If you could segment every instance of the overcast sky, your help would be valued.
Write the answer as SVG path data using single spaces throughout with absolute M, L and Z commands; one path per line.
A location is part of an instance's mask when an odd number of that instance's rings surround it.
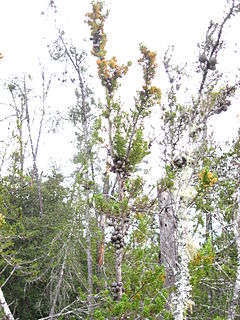
M 138 57 L 138 44 L 143 41 L 151 50 L 157 50 L 159 57 L 159 63 L 168 45 L 175 45 L 175 56 L 180 63 L 186 61 L 191 67 L 192 61 L 198 57 L 197 43 L 202 41 L 210 19 L 220 21 L 226 0 L 114 0 L 105 1 L 106 7 L 110 9 L 110 14 L 106 24 L 106 29 L 108 36 L 108 43 L 107 48 L 109 56 L 116 55 L 122 63 L 129 60 L 136 61 Z M 39 61 L 51 71 L 52 66 L 49 61 L 47 45 L 56 38 L 56 30 L 53 15 L 47 11 L 49 0 L 1 0 L 0 21 L 0 50 L 5 58 L 0 63 L 0 78 L 5 79 L 13 75 L 20 74 L 24 72 L 33 74 L 39 71 Z M 59 10 L 56 16 L 57 26 L 65 30 L 67 37 L 71 38 L 80 47 L 89 50 L 91 45 L 83 40 L 89 38 L 89 30 L 85 22 L 85 13 L 91 10 L 90 0 L 54 0 Z M 227 74 L 235 73 L 240 66 L 239 55 L 233 53 L 240 47 L 239 39 L 240 21 L 239 17 L 233 20 L 226 31 L 227 45 L 227 51 L 221 62 L 222 68 Z M 231 111 L 220 116 L 215 120 L 216 134 L 219 139 L 225 139 L 235 135 L 239 126 L 238 106 L 236 102 Z M 125 88 L 126 97 L 131 94 L 131 90 L 135 88 L 138 78 L 133 71 Z M 51 145 L 44 143 L 44 152 L 52 150 Z M 62 150 L 58 149 L 55 153 L 61 157 Z M 55 104 L 55 108 L 62 108 L 60 103 Z M 4 107 L 0 105 L 0 115 Z M 64 101 L 64 97 L 60 97 L 62 102 Z M 161 74 L 157 77 L 161 80 Z
M 177 52 L 180 54 L 179 58 L 187 59 L 192 53 L 197 41 L 201 40 L 209 20 L 219 18 L 224 8 L 224 0 L 167 0 L 114 0 L 105 2 L 110 11 L 106 27 L 109 42 L 108 49 L 110 54 L 118 55 L 123 59 L 135 60 L 139 42 L 143 42 L 156 50 L 163 52 L 167 45 L 175 44 Z M 10 72 L 31 70 L 37 56 L 43 57 L 46 50 L 44 38 L 48 41 L 55 33 L 52 22 L 52 16 L 40 15 L 41 11 L 46 13 L 48 0 L 6 0 L 2 0 L 0 13 L 1 41 L 0 47 L 5 55 L 4 67 Z M 88 28 L 84 22 L 84 15 L 91 9 L 89 0 L 55 0 L 58 10 L 57 18 L 59 26 L 63 27 L 69 36 L 79 42 L 87 36 Z

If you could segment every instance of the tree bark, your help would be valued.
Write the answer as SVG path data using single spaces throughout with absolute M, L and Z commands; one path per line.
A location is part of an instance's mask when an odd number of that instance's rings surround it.
M 174 209 L 177 219 L 178 223 L 177 228 L 177 271 L 175 283 L 176 289 L 173 299 L 174 310 L 173 314 L 175 320 L 183 320 L 185 312 L 189 307 L 192 308 L 191 291 L 189 268 L 188 267 L 189 261 L 188 242 L 190 237 L 189 204 L 189 200 L 191 199 L 190 192 L 190 185 L 192 177 L 193 171 L 191 166 L 188 165 L 179 172 L 175 182 L 176 188 L 173 195 L 174 197 Z
M 175 281 L 176 268 L 177 256 L 177 248 L 176 231 L 177 223 L 176 218 L 174 214 L 174 210 L 172 200 L 171 192 L 168 190 L 164 191 L 158 190 L 158 199 L 159 217 L 160 239 L 160 263 L 163 264 L 165 271 L 165 287 L 172 289 Z
M 14 320 L 14 318 L 8 305 L 6 301 L 3 293 L 2 288 L 0 288 L 0 304 L 3 311 L 5 315 L 6 319 L 10 320 Z
M 118 301 L 121 299 L 123 291 L 123 286 L 119 284 L 123 283 L 122 282 L 122 266 L 123 252 L 123 248 L 121 248 L 116 250 L 115 271 L 116 269 L 116 280 L 117 284 L 116 299 Z
M 188 232 L 187 220 L 180 218 L 178 225 L 178 265 L 175 284 L 176 286 L 176 292 L 173 298 L 174 310 L 173 316 L 175 320 L 184 320 L 184 314 L 190 300 L 190 293 L 191 289 L 190 280 L 190 276 L 188 266 L 189 262 L 189 258 L 187 250 L 187 239 L 189 231 Z M 184 210 L 183 213 L 184 215 Z
M 100 233 L 100 239 L 98 242 L 97 246 L 97 250 L 96 269 L 96 273 L 99 279 L 100 278 L 101 278 L 104 267 L 104 252 L 105 246 L 104 242 L 105 238 L 105 215 L 104 213 L 100 213 L 100 219 L 99 223 Z

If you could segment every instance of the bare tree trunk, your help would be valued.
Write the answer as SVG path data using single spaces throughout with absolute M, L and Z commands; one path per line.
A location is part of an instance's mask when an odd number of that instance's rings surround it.
M 168 302 L 169 307 L 173 305 L 173 314 L 175 320 L 183 320 L 185 311 L 191 301 L 190 296 L 191 287 L 190 282 L 190 276 L 188 267 L 189 261 L 189 254 L 187 250 L 187 246 L 190 232 L 189 231 L 189 199 L 188 190 L 189 191 L 193 170 L 191 167 L 186 164 L 186 168 L 185 166 L 178 170 L 174 185 L 174 189 L 171 193 L 169 190 L 158 190 L 159 221 L 160 227 L 160 262 L 164 265 L 166 274 L 166 281 L 165 286 L 171 288 L 173 293 L 169 295 Z
M 40 214 L 40 218 L 42 218 L 43 214 L 43 205 L 41 191 L 39 176 L 36 159 L 37 157 L 37 148 L 35 151 L 34 149 L 31 131 L 30 120 L 28 105 L 28 103 L 26 93 L 25 94 L 25 100 L 26 114 L 28 130 L 31 148 L 32 155 L 33 159 L 33 173 L 35 177 L 37 185 L 37 189 L 39 202 Z M 25 87 L 25 82 L 24 85 Z
M 160 257 L 159 262 L 164 265 L 165 273 L 165 287 L 169 289 L 169 296 L 168 303 L 170 306 L 171 298 L 171 292 L 173 288 L 175 281 L 176 268 L 177 264 L 176 265 L 177 259 L 177 237 L 176 239 L 177 224 L 176 217 L 174 213 L 174 208 L 173 206 L 171 192 L 168 190 L 164 191 L 158 190 L 158 201 L 159 217 L 160 239 Z
M 185 312 L 188 308 L 192 306 L 193 302 L 191 300 L 191 290 L 189 268 L 188 269 L 189 260 L 188 243 L 190 234 L 189 215 L 189 210 L 188 206 L 189 196 L 186 196 L 188 193 L 190 183 L 192 178 L 193 170 L 190 165 L 185 167 L 179 173 L 175 183 L 176 183 L 176 189 L 174 192 L 174 210 L 177 217 L 178 224 L 177 227 L 177 252 L 178 256 L 177 263 L 177 271 L 175 284 L 176 286 L 176 291 L 173 298 L 174 311 L 173 314 L 175 320 L 183 320 Z
M 82 66 L 83 60 L 79 59 L 76 55 L 68 49 L 61 32 L 59 32 L 59 37 L 65 50 L 66 56 L 69 60 L 73 68 L 77 74 L 80 93 L 76 87 L 75 93 L 77 100 L 77 104 L 79 107 L 81 123 L 83 131 L 84 145 L 84 152 L 85 164 L 84 162 L 85 170 L 85 175 L 84 179 L 85 187 L 85 214 L 86 226 L 87 258 L 88 280 L 88 311 L 91 320 L 93 316 L 93 278 L 92 257 L 91 242 L 90 221 L 91 223 L 89 206 L 90 188 L 89 182 L 90 182 L 89 174 L 91 165 L 91 152 L 89 126 L 90 125 L 89 120 L 88 107 L 89 109 L 88 93 L 88 89 L 85 84 L 84 75 L 84 70 Z
M 23 134 L 22 126 L 23 124 L 23 114 L 22 110 L 20 115 L 19 116 L 19 120 L 18 118 L 19 123 L 17 125 L 18 130 L 19 134 L 19 145 L 20 161 L 20 167 L 21 177 L 23 176 L 24 164 L 24 151 Z
M 25 78 L 24 81 L 24 89 L 23 93 L 26 116 L 27 124 L 29 136 L 32 155 L 33 161 L 33 172 L 36 180 L 39 203 L 40 213 L 40 218 L 42 218 L 43 214 L 43 204 L 41 191 L 40 182 L 37 164 L 37 157 L 39 145 L 40 137 L 42 132 L 43 118 L 44 120 L 45 110 L 45 103 L 46 95 L 48 91 L 51 82 L 51 78 L 47 86 L 47 91 L 45 91 L 45 79 L 44 72 L 42 72 L 42 77 L 43 83 L 42 85 L 43 89 L 43 93 L 42 102 L 43 102 L 42 109 L 42 114 L 41 116 L 39 129 L 37 139 L 35 150 L 34 147 L 31 129 L 28 102 L 27 90 Z
M 43 215 L 43 205 L 41 192 L 39 175 L 37 165 L 37 157 L 40 139 L 42 132 L 43 123 L 45 114 L 45 105 L 46 99 L 49 89 L 51 82 L 51 77 L 48 82 L 46 86 L 45 81 L 45 75 L 42 69 L 42 94 L 41 98 L 42 102 L 42 107 L 38 107 L 41 111 L 39 126 L 37 136 L 37 140 L 35 146 L 34 146 L 31 127 L 31 121 L 29 113 L 29 92 L 31 91 L 27 86 L 26 77 L 24 76 L 23 80 L 21 85 L 15 82 L 12 83 L 9 87 L 13 102 L 13 107 L 16 113 L 17 121 L 18 139 L 19 143 L 20 163 L 20 167 L 21 177 L 23 176 L 24 164 L 24 154 L 25 148 L 23 140 L 23 123 L 25 119 L 27 122 L 27 128 L 30 142 L 30 146 L 32 155 L 33 163 L 33 176 L 36 181 L 37 186 L 37 190 L 39 202 L 40 212 L 40 219 Z M 18 107 L 16 99 L 21 98 L 20 107 Z
M 178 265 L 175 284 L 176 286 L 176 292 L 173 298 L 174 310 L 173 316 L 175 320 L 183 320 L 185 311 L 190 300 L 190 293 L 191 289 L 190 280 L 190 276 L 188 266 L 189 262 L 189 258 L 187 250 L 187 237 L 189 233 L 187 223 L 184 218 L 180 217 L 178 224 Z M 180 214 L 185 214 L 183 210 Z
M 17 129 L 18 133 L 19 151 L 20 166 L 21 180 L 23 176 L 24 164 L 24 150 L 25 152 L 23 137 L 23 124 L 25 116 L 24 113 L 24 106 L 22 103 L 20 107 L 17 105 L 17 103 L 12 86 L 10 86 L 9 91 L 10 91 L 13 102 L 13 106 L 12 106 L 15 111 L 16 117 Z
M 237 250 L 238 263 L 236 279 L 232 297 L 232 299 L 229 305 L 228 312 L 228 316 L 227 320 L 234 320 L 236 315 L 236 309 L 239 304 L 240 283 L 240 230 L 239 232 L 240 226 L 240 189 L 238 189 L 237 202 L 238 209 L 237 207 L 236 212 L 234 219 L 234 224 L 233 228 L 235 241 L 236 242 Z
M 8 305 L 6 301 L 1 287 L 0 288 L 0 305 L 3 311 L 6 318 L 6 319 L 10 320 L 14 320 L 14 318 Z

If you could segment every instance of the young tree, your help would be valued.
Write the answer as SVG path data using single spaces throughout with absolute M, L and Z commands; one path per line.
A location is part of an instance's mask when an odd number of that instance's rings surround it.
M 96 220 L 93 224 L 93 212 L 92 208 L 93 196 L 99 186 L 95 180 L 97 159 L 97 153 L 99 141 L 98 130 L 101 124 L 100 120 L 97 114 L 98 111 L 93 97 L 93 93 L 88 86 L 88 77 L 86 67 L 86 52 L 79 53 L 76 47 L 67 43 L 64 37 L 64 31 L 59 31 L 58 39 L 54 42 L 54 47 L 50 52 L 53 59 L 62 62 L 64 61 L 66 65 L 64 73 L 65 74 L 64 81 L 71 83 L 72 91 L 75 98 L 75 106 L 69 108 L 69 119 L 74 126 L 77 143 L 77 153 L 74 158 L 74 162 L 77 168 L 74 174 L 78 186 L 76 190 L 80 205 L 80 210 L 84 210 L 84 226 L 86 234 L 87 271 L 88 277 L 88 304 L 89 316 L 92 320 L 94 302 L 93 289 L 93 278 L 94 274 L 93 265 L 94 260 L 92 252 L 93 243 L 97 242 L 97 247 L 98 257 L 102 249 L 102 258 L 97 258 L 97 268 L 99 272 L 102 265 L 104 243 L 104 232 L 105 226 L 102 222 L 102 217 L 100 220 L 101 235 L 100 239 L 94 239 L 93 236 L 96 222 L 98 227 L 99 216 L 97 210 L 95 213 Z
M 105 45 L 106 47 L 107 37 L 104 31 L 104 23 L 107 17 L 108 13 L 103 13 L 103 3 L 99 2 L 94 2 L 92 8 L 92 12 L 87 15 L 88 19 L 88 23 L 91 29 L 91 39 L 93 43 L 93 48 L 92 53 L 97 59 L 98 74 L 105 91 L 106 103 L 103 107 L 102 113 L 103 119 L 106 123 L 106 129 L 108 160 L 106 164 L 108 168 L 107 175 L 113 177 L 114 181 L 112 189 L 109 193 L 108 197 L 99 195 L 97 199 L 97 205 L 101 211 L 105 211 L 109 219 L 109 225 L 114 228 L 111 239 L 115 249 L 115 263 L 116 281 L 112 285 L 113 296 L 118 302 L 121 298 L 123 293 L 122 268 L 125 240 L 130 224 L 130 216 L 133 211 L 134 206 L 138 210 L 137 205 L 131 195 L 130 185 L 132 180 L 133 173 L 137 171 L 137 166 L 149 152 L 149 146 L 148 141 L 144 139 L 144 121 L 150 115 L 152 105 L 160 103 L 161 93 L 160 89 L 152 85 L 152 81 L 155 75 L 157 65 L 156 62 L 156 53 L 151 51 L 145 45 L 140 45 L 141 58 L 137 60 L 143 71 L 143 79 L 144 83 L 135 100 L 135 104 L 130 110 L 130 112 L 124 110 L 120 103 L 116 98 L 116 93 L 119 86 L 119 79 L 126 74 L 131 63 L 129 62 L 125 65 L 118 65 L 116 56 L 109 60 L 107 59 Z

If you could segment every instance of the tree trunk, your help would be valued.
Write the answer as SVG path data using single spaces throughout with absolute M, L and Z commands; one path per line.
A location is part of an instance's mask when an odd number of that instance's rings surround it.
M 187 222 L 184 218 L 180 217 L 178 224 L 178 231 L 177 235 L 178 243 L 178 257 L 177 261 L 178 265 L 175 284 L 176 286 L 176 291 L 173 298 L 174 310 L 173 316 L 175 320 L 184 320 L 184 314 L 186 309 L 188 308 L 189 302 L 191 302 L 190 297 L 191 286 L 190 283 L 190 276 L 188 267 L 189 261 L 189 256 L 187 250 L 187 240 L 189 232 Z M 183 210 L 182 212 L 178 212 L 179 216 L 181 213 L 186 214 Z
M 163 264 L 165 271 L 165 286 L 171 290 L 174 286 L 176 270 L 177 254 L 177 248 L 176 231 L 177 223 L 172 202 L 171 192 L 169 190 L 163 191 L 159 190 L 158 193 L 159 222 L 160 234 L 160 263 Z M 169 304 L 171 299 L 168 300 Z
M 100 240 L 98 241 L 97 248 L 97 256 L 96 267 L 96 271 L 98 278 L 101 278 L 102 272 L 104 272 L 104 259 L 105 243 L 104 245 L 105 239 L 105 222 L 106 218 L 105 213 L 101 212 L 100 215 L 100 220 L 98 226 L 100 230 Z M 104 175 L 104 179 L 103 194 L 106 200 L 109 198 L 109 176 L 108 169 L 106 169 L 106 171 Z
M 5 316 L 7 320 L 14 320 L 14 318 L 8 305 L 5 299 L 2 289 L 0 287 L 0 304 Z
M 88 303 L 88 307 L 89 319 L 91 320 L 93 316 L 92 311 L 93 313 L 93 279 L 92 260 L 92 256 L 91 241 L 90 222 L 90 213 L 88 204 L 89 196 L 89 189 L 87 189 L 86 192 L 86 206 L 85 211 L 86 227 L 87 247 L 86 252 L 87 250 L 87 259 L 88 279 L 88 299 L 87 297 Z M 86 174 L 86 179 L 85 181 L 87 185 L 89 182 L 88 171 Z
M 123 248 L 121 248 L 116 250 L 115 271 L 116 269 L 116 284 L 117 282 L 116 289 L 116 298 L 114 298 L 118 301 L 121 299 L 123 291 L 122 280 L 122 264 L 123 252 Z
M 177 271 L 175 283 L 176 289 L 173 299 L 174 310 L 173 314 L 175 320 L 183 320 L 185 316 L 184 315 L 187 309 L 192 307 L 193 303 L 191 299 L 191 290 L 189 268 L 188 269 L 189 261 L 188 242 L 190 238 L 190 222 L 189 201 L 193 199 L 190 191 L 192 187 L 190 187 L 192 178 L 193 170 L 188 164 L 185 168 L 181 169 L 176 178 L 175 183 L 176 188 L 173 195 L 174 203 L 174 210 L 178 222 L 177 227 Z
M 28 105 L 27 91 L 26 87 L 26 83 L 24 81 L 24 91 L 25 107 L 27 123 L 28 130 L 30 143 L 33 161 L 33 174 L 34 174 L 37 186 L 38 197 L 39 201 L 40 214 L 40 218 L 42 219 L 43 213 L 43 206 L 41 190 L 39 176 L 37 164 L 37 157 L 39 141 L 41 133 L 41 125 L 38 135 L 38 141 L 35 150 L 34 149 L 33 141 L 32 136 L 30 122 L 29 110 Z
M 97 249 L 96 269 L 96 273 L 99 279 L 100 278 L 101 278 L 103 272 L 104 266 L 104 252 L 105 244 L 104 246 L 105 234 L 105 215 L 104 213 L 100 213 L 100 219 L 99 223 L 100 233 L 100 240 L 98 240 Z
M 121 240 L 120 239 L 116 240 L 120 242 L 119 244 L 115 243 L 115 262 L 116 280 L 116 284 L 114 296 L 115 300 L 119 301 L 122 297 L 123 292 L 122 273 L 122 268 L 123 252 L 125 233 L 128 227 L 128 220 L 127 222 L 123 216 L 117 225 L 119 226 L 115 229 L 115 233 L 117 230 L 118 234 L 117 237 L 121 236 Z M 117 173 L 118 189 L 118 200 L 120 201 L 122 200 L 124 195 L 123 192 L 123 187 L 125 182 L 123 178 L 121 177 L 119 173 Z M 122 244 L 121 246 L 121 241 L 123 241 Z
M 209 238 L 211 239 L 212 233 L 212 213 L 210 212 L 206 212 L 206 230 L 205 234 L 206 238 L 206 242 L 208 242 Z
M 40 217 L 42 220 L 43 212 L 43 204 L 41 191 L 39 175 L 38 170 L 36 163 L 36 159 L 35 158 L 33 167 L 34 169 L 34 173 L 37 185 L 37 190 L 39 202 L 40 213 Z
M 212 215 L 211 211 L 207 211 L 206 214 L 206 232 L 205 230 L 206 243 L 210 240 L 212 239 Z M 213 301 L 213 293 L 211 288 L 209 287 L 207 288 L 208 296 L 208 304 L 211 305 L 212 305 Z M 207 276 L 209 272 L 210 271 L 207 271 Z
M 125 240 L 125 237 L 129 228 L 130 224 L 130 220 L 129 215 L 128 216 L 122 217 L 121 220 L 116 221 L 116 219 L 113 219 L 114 223 L 114 229 L 112 235 L 111 240 L 115 248 L 115 264 L 116 280 L 117 281 L 112 284 L 112 291 L 114 300 L 119 301 L 122 297 L 123 292 L 122 271 L 122 265 Z

